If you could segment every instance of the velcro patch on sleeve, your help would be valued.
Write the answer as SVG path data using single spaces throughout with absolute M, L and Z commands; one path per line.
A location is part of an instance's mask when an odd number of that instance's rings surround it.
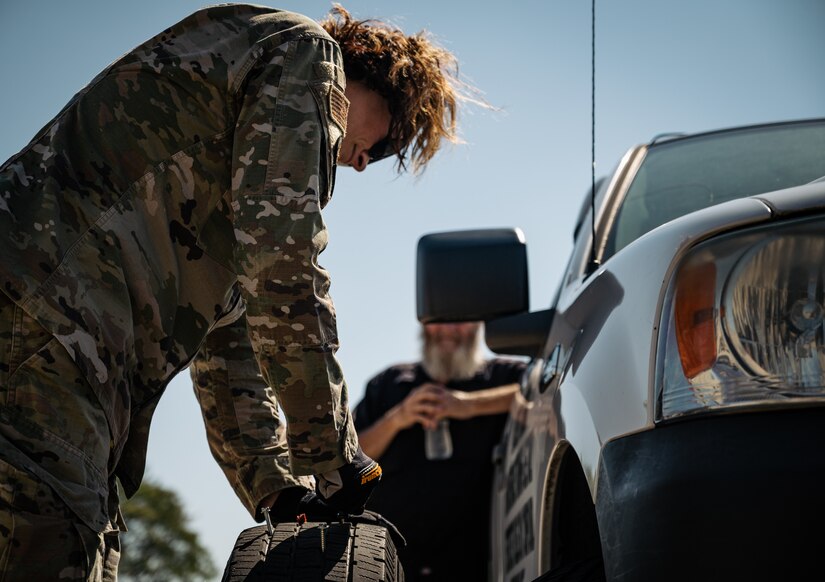
M 348 111 L 349 105 L 349 101 L 343 92 L 337 86 L 333 85 L 329 93 L 329 107 L 330 113 L 335 123 L 339 126 L 343 133 L 346 133 Z
M 316 62 L 314 65 L 316 77 L 321 80 L 329 80 L 334 82 L 341 86 L 345 86 L 345 75 L 343 69 L 332 63 L 328 62 Z

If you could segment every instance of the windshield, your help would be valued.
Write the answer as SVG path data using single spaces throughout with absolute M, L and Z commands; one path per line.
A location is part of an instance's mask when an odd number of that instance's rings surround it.
M 825 121 L 815 121 L 740 129 L 685 138 L 650 146 L 645 158 L 629 189 L 610 232 L 603 259 L 608 258 L 645 233 L 671 220 L 694 211 L 730 200 L 808 183 L 825 175 Z

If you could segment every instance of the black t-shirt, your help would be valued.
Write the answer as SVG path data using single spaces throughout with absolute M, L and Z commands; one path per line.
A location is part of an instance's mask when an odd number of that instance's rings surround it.
M 407 580 L 486 581 L 489 550 L 489 516 L 493 468 L 491 460 L 492 448 L 499 442 L 507 414 L 479 416 L 466 420 L 449 419 L 454 454 L 448 460 L 430 461 L 425 458 L 423 428 L 418 424 L 399 432 L 379 460 L 383 470 L 382 482 L 373 493 L 366 507 L 382 514 L 395 523 L 409 544 L 400 553 Z M 354 422 L 358 432 L 368 428 L 421 384 L 433 381 L 419 363 L 392 366 L 368 382 L 365 395 L 354 411 Z M 447 384 L 448 388 L 466 391 L 474 391 L 518 382 L 525 366 L 521 361 L 495 359 L 490 361 L 471 379 Z

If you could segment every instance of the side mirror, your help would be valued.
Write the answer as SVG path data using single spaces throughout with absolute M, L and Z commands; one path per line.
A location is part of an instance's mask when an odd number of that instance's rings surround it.
M 417 254 L 417 318 L 423 323 L 458 321 L 486 321 L 500 317 L 526 312 L 529 308 L 529 290 L 526 245 L 522 232 L 518 229 L 486 229 L 437 233 L 426 235 L 419 240 Z
M 526 356 L 531 358 L 535 357 L 544 345 L 551 327 L 555 312 L 554 308 L 541 311 L 519 314 L 489 321 L 485 323 L 485 337 L 487 345 L 493 352 L 505 355 L 517 355 Z

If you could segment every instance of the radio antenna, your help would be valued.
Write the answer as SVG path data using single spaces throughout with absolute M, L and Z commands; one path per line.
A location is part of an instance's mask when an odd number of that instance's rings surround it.
M 591 272 L 598 267 L 598 260 L 596 252 L 596 209 L 595 205 L 596 187 L 596 168 L 595 149 L 596 145 L 595 132 L 596 124 L 595 117 L 596 107 L 595 86 L 596 80 L 595 76 L 596 60 L 596 18 L 595 14 L 596 6 L 596 0 L 591 0 L 591 192 L 590 190 L 592 239 L 591 250 L 591 268 L 587 270 Z

